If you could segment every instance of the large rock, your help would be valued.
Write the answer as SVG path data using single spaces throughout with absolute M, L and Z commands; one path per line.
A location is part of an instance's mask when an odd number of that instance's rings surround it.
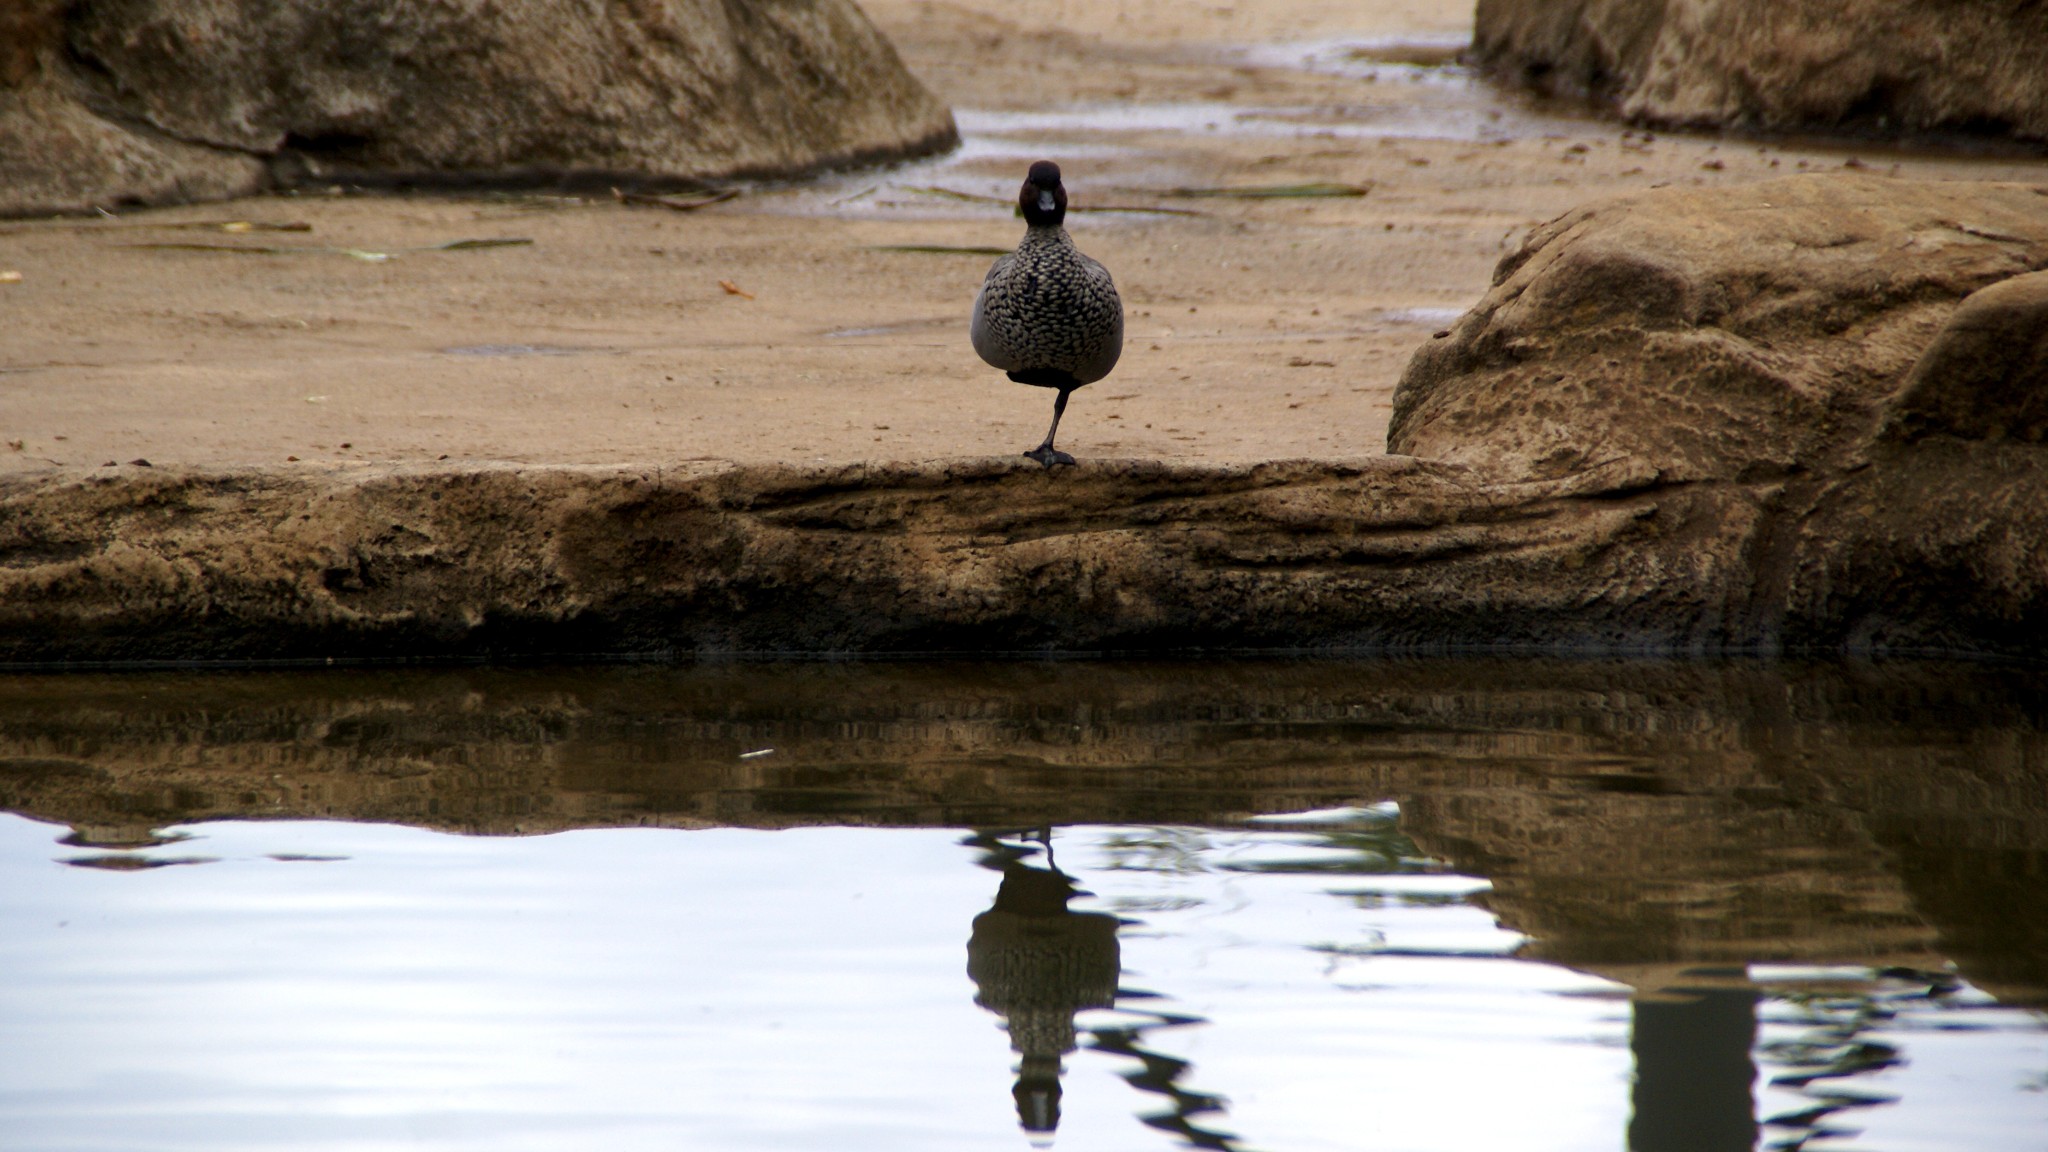
M 178 140 L 144 124 L 113 119 L 68 54 L 63 0 L 8 0 L 0 6 L 0 216 L 79 209 L 130 202 L 153 203 L 221 198 L 257 191 L 265 182 L 264 162 L 251 155 Z
M 548 181 L 691 183 L 743 176 L 778 175 L 939 150 L 958 139 L 949 112 L 906 71 L 893 49 L 850 0 L 637 0 L 544 0 L 516 5 L 416 4 L 385 0 L 274 3 L 270 0 L 89 0 L 68 7 L 32 0 L 12 10 L 11 46 L 0 51 L 0 215 L 231 195 L 298 179 L 393 182 Z
M 1896 434 L 1907 439 L 1944 433 L 1970 439 L 2014 438 L 2038 443 L 2048 431 L 2048 271 L 2001 280 L 1966 297 L 1918 361 L 1893 409 Z
M 155 204 L 222 199 L 261 191 L 269 183 L 264 161 L 256 156 L 184 142 L 139 125 L 110 119 L 91 110 L 77 77 L 65 74 L 42 77 L 11 90 L 0 88 L 0 216 L 61 212 L 134 204 Z
M 2048 264 L 2048 187 L 1927 182 L 1843 175 L 1797 177 L 1728 190 L 1665 190 L 1579 209 L 1541 228 L 1499 266 L 1492 289 L 1446 336 L 1418 352 L 1396 392 L 1389 451 L 1466 464 L 1500 480 L 1555 480 L 1603 470 L 1634 477 L 1639 492 L 1691 492 L 1692 514 L 1651 549 L 1693 570 L 1702 632 L 1734 645 L 2037 651 L 2048 626 L 2048 453 L 2039 448 L 2041 284 L 2032 271 Z
M 1789 178 L 1724 190 L 1668 189 L 1582 207 L 1540 227 L 1497 268 L 1492 288 L 1451 331 L 1418 351 L 1397 391 L 1388 442 L 1392 452 L 1478 466 L 1503 475 L 1556 476 L 1623 459 L 1669 483 L 1779 476 L 1822 468 L 1862 442 L 1950 315 L 1976 336 L 1946 338 L 1937 360 L 1947 365 L 1988 341 L 2019 361 L 1983 365 L 1980 374 L 2018 372 L 2041 333 L 2038 277 L 1986 288 L 2048 264 L 2048 187 L 1920 182 L 1847 174 Z M 2016 413 L 2028 408 L 2017 379 L 2009 384 L 1968 385 L 1944 367 L 1941 381 L 1918 384 L 1913 410 L 1963 406 L 1936 397 L 1996 387 Z M 1980 289 L 1987 290 L 1959 314 L 1957 304 Z
M 1940 0 L 1873 0 L 1852 4 L 1812 0 L 1478 0 L 1473 54 L 1489 68 L 1559 94 L 1588 95 L 1611 103 L 1626 117 L 1657 123 L 1775 129 L 1868 129 L 1887 133 L 1961 129 L 2048 140 L 2048 9 L 2038 4 L 1992 3 L 1957 4 Z

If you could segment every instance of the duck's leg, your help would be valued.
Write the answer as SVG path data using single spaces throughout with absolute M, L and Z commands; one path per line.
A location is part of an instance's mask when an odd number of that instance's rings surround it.
M 1055 450 L 1053 446 L 1059 423 L 1065 409 L 1071 389 L 1061 388 L 1058 392 L 1054 407 L 1052 423 L 1044 442 L 1036 449 L 1023 453 L 1026 457 L 1035 460 L 1048 469 L 1057 464 L 1075 465 L 1076 461 L 1071 455 Z

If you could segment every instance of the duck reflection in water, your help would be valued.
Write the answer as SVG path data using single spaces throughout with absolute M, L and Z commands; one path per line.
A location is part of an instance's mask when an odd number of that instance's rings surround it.
M 976 1003 L 1005 1019 L 1013 1048 L 1022 1057 L 1014 1094 L 1021 1124 L 1035 1146 L 1049 1146 L 1060 1119 L 1062 1057 L 1077 1049 L 1076 1012 L 1114 1006 L 1121 967 L 1116 916 L 1069 910 L 1068 901 L 1084 893 L 1053 864 L 1047 842 L 1047 868 L 1027 867 L 1016 850 L 1001 845 L 1001 882 L 992 908 L 975 918 L 968 944 L 968 974 L 977 987 Z

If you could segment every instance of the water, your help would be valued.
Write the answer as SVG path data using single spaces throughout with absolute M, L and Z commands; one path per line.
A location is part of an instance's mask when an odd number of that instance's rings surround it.
M 1052 154 L 1091 169 L 1092 206 L 1128 197 L 1141 205 L 1181 186 L 1213 179 L 1218 142 L 1262 141 L 1271 146 L 1398 141 L 1450 141 L 1475 145 L 1612 133 L 1616 126 L 1589 119 L 1587 106 L 1536 99 L 1487 82 L 1455 59 L 1470 36 L 1453 38 L 1405 37 L 1388 40 L 1345 38 L 1216 47 L 1207 50 L 1219 77 L 1243 68 L 1320 73 L 1358 81 L 1340 103 L 1248 103 L 1225 100 L 1087 102 L 1022 112 L 1012 108 L 955 107 L 961 145 L 943 156 L 901 165 L 882 178 L 871 172 L 848 173 L 754 198 L 736 210 L 790 211 L 846 217 L 983 219 L 1010 214 L 1018 165 Z M 934 187 L 984 198 L 980 203 L 931 193 Z
M 2047 762 L 2041 673 L 1957 665 L 1830 666 L 1477 662 L 880 666 L 0 678 L 0 853 L 0 1144 L 10 1149 L 1028 1148 L 1439 1149 L 2036 1149 L 2048 1146 Z

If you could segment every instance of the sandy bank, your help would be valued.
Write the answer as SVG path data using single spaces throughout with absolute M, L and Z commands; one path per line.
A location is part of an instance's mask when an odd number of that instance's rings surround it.
M 1866 153 L 1639 133 L 1500 95 L 1444 61 L 1470 20 L 1453 5 L 1279 5 L 1239 18 L 1154 3 L 1049 9 L 877 0 L 872 15 L 959 116 L 966 144 L 947 159 L 743 193 L 692 212 L 594 197 L 319 195 L 0 227 L 0 308 L 0 448 L 7 582 L 0 660 L 292 659 L 722 652 L 1467 644 L 1666 649 L 2027 646 L 2005 603 L 1949 599 L 1923 621 L 1900 615 L 1881 571 L 1859 575 L 1846 599 L 1821 585 L 1783 586 L 1785 555 L 1753 563 L 1742 542 L 1797 510 L 1743 479 L 1687 486 L 1636 460 L 1526 483 L 1383 455 L 1396 380 L 1413 355 L 1486 293 L 1494 266 L 1544 222 L 1600 194 L 1658 187 L 1711 189 L 1848 164 L 1914 181 L 2042 179 L 2028 158 Z M 1011 455 L 1042 436 L 1047 398 L 984 367 L 966 344 L 965 311 L 990 257 L 1019 232 L 1003 201 L 1037 155 L 1067 163 L 1079 243 L 1115 271 L 1131 314 L 1126 358 L 1111 378 L 1076 395 L 1061 441 L 1085 466 L 1048 477 Z M 1365 195 L 1297 194 L 1311 183 Z
M 135 460 L 207 470 L 284 469 L 315 462 L 664 466 L 695 460 L 837 463 L 1003 455 L 1035 444 L 1048 416 L 1046 398 L 985 368 L 966 345 L 965 314 L 989 256 L 903 249 L 1008 247 L 1020 231 L 1004 204 L 951 199 L 928 188 L 1008 198 L 1030 158 L 1065 161 L 1077 205 L 1164 206 L 1176 212 L 1076 215 L 1077 239 L 1115 272 L 1131 313 L 1126 358 L 1112 377 L 1076 396 L 1061 443 L 1082 457 L 1237 463 L 1382 451 L 1393 386 L 1412 351 L 1481 296 L 1493 266 L 1532 227 L 1592 197 L 1662 184 L 1713 186 L 1843 165 L 1854 153 L 1687 137 L 1640 138 L 1623 127 L 1526 107 L 1454 69 L 1377 62 L 1370 45 L 1406 40 L 1443 47 L 1470 33 L 1470 8 L 1456 3 L 1274 4 L 1225 9 L 1155 3 L 998 5 L 986 0 L 874 0 L 867 7 L 911 67 L 958 112 L 967 144 L 943 160 L 797 185 L 749 187 L 739 199 L 691 213 L 577 197 L 286 196 L 92 219 L 0 224 L 0 316 L 0 472 L 39 473 Z M 1958 156 L 1876 157 L 1862 161 L 1915 178 L 2038 179 L 2038 162 Z M 1314 183 L 1369 186 L 1364 198 L 1186 198 L 1175 189 Z M 478 238 L 531 244 L 441 252 L 436 246 Z M 221 232 L 232 223 L 305 226 L 305 232 Z

